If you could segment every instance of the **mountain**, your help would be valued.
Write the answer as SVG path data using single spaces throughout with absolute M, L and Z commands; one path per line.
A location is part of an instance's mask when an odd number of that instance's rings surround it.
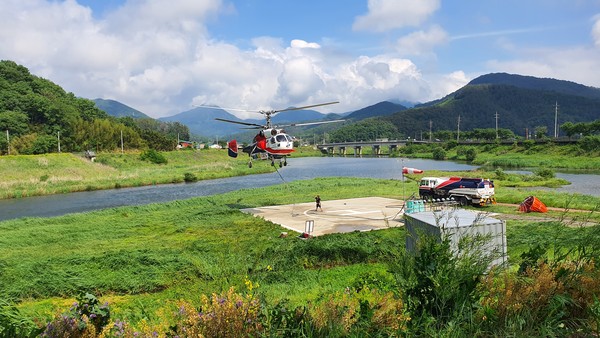
M 192 134 L 199 135 L 211 138 L 216 137 L 226 137 L 244 132 L 244 126 L 242 125 L 215 120 L 215 118 L 225 119 L 240 122 L 262 125 L 266 123 L 264 118 L 260 114 L 256 114 L 258 118 L 254 119 L 241 119 L 218 107 L 198 107 L 191 110 L 168 117 L 158 118 L 162 121 L 179 122 L 188 126 Z M 340 118 L 339 115 L 333 114 L 325 115 L 313 110 L 294 110 L 290 111 L 285 111 L 275 114 L 272 118 L 272 124 L 280 126 L 297 123 L 322 121 L 336 119 Z
M 519 135 L 524 135 L 526 128 L 530 131 L 537 127 L 546 127 L 550 135 L 554 133 L 555 113 L 556 104 L 558 104 L 558 125 L 568 121 L 575 123 L 592 121 L 600 119 L 600 89 L 585 86 L 568 81 L 538 78 L 501 73 L 485 75 L 475 79 L 465 86 L 441 99 L 393 114 L 385 118 L 393 123 L 405 135 L 412 136 L 423 131 L 429 131 L 429 123 L 432 122 L 432 131 L 458 129 L 460 115 L 460 130 L 471 130 L 477 128 L 495 128 L 495 114 L 498 113 L 498 127 L 509 129 Z
M 310 121 L 315 121 L 322 120 L 326 115 L 313 110 L 294 110 L 290 111 L 285 111 L 275 114 L 272 119 L 273 124 L 296 123 Z
M 503 73 L 493 73 L 481 76 L 471 81 L 468 85 L 481 85 L 485 84 L 498 85 L 508 85 L 520 88 L 544 91 L 551 91 L 568 95 L 581 96 L 594 99 L 600 99 L 600 89 L 583 85 L 569 81 L 546 78 L 539 78 L 531 76 L 527 76 Z
M 349 114 L 346 118 L 356 121 L 372 117 L 379 116 L 385 116 L 402 111 L 406 110 L 407 108 L 401 104 L 393 103 L 388 101 L 384 101 L 355 111 Z
M 245 126 L 215 120 L 215 118 L 219 118 L 236 121 L 254 123 L 264 123 L 264 121 L 257 121 L 242 120 L 222 109 L 218 107 L 197 107 L 192 109 L 172 116 L 159 118 L 160 121 L 174 122 L 178 122 L 187 126 L 192 134 L 199 135 L 211 138 L 218 137 L 222 137 L 237 133 Z
M 104 111 L 110 115 L 117 117 L 125 117 L 127 116 L 135 118 L 151 118 L 143 113 L 137 110 L 119 102 L 114 100 L 109 100 L 97 98 L 93 100 L 98 108 Z

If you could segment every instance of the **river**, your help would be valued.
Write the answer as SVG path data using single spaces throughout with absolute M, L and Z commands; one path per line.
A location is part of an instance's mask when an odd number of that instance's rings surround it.
M 289 165 L 279 169 L 279 173 L 271 173 L 201 181 L 192 183 L 171 184 L 84 192 L 4 200 L 0 200 L 0 221 L 25 217 L 49 217 L 114 207 L 150 204 L 223 193 L 246 188 L 253 188 L 318 177 L 352 177 L 402 179 L 401 168 L 404 166 L 427 170 L 461 171 L 475 169 L 475 166 L 447 161 L 439 161 L 420 159 L 382 158 L 326 157 L 309 157 L 307 158 L 293 158 L 288 161 Z M 574 183 L 557 190 L 600 196 L 600 176 L 587 174 L 583 175 L 558 173 L 557 177 L 564 178 Z

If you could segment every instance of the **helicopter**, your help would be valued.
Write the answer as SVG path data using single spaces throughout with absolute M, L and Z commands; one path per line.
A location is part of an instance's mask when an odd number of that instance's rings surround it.
M 328 123 L 341 122 L 345 120 L 336 120 L 316 122 L 300 123 L 296 123 L 278 126 L 274 126 L 271 121 L 272 116 L 280 112 L 298 110 L 339 103 L 338 101 L 324 103 L 299 107 L 292 107 L 278 110 L 258 111 L 256 112 L 264 115 L 266 120 L 265 125 L 240 121 L 236 121 L 219 118 L 215 118 L 215 120 L 247 126 L 245 129 L 258 129 L 259 131 L 250 144 L 242 148 L 242 152 L 247 153 L 250 158 L 248 165 L 252 169 L 252 159 L 270 160 L 273 167 L 276 161 L 279 162 L 279 167 L 287 166 L 287 158 L 294 151 L 293 138 L 284 131 L 281 127 L 315 125 Z M 235 158 L 238 156 L 238 144 L 236 140 L 232 140 L 228 142 L 228 156 Z

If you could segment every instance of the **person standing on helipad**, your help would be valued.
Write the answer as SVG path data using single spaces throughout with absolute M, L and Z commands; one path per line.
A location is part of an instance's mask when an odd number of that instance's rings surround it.
M 318 211 L 318 209 L 322 209 L 320 210 L 323 211 L 321 205 L 321 199 L 319 195 L 316 195 L 315 198 L 316 203 L 316 207 L 315 211 Z

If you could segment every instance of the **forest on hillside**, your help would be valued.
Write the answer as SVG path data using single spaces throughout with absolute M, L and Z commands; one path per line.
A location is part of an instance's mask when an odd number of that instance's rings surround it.
M 584 123 L 600 119 L 600 100 L 582 96 L 571 95 L 549 90 L 536 90 L 507 85 L 483 85 L 468 85 L 431 105 L 423 106 L 407 110 L 381 118 L 394 124 L 401 133 L 411 136 L 430 130 L 430 122 L 433 132 L 444 130 L 451 130 L 470 131 L 476 129 L 495 128 L 497 122 L 499 127 L 511 130 L 516 135 L 525 137 L 526 133 L 533 134 L 535 130 L 544 130 L 553 136 L 555 121 L 559 126 L 567 122 L 576 123 Z M 565 131 L 558 129 L 559 136 L 565 135 Z
M 72 93 L 68 93 L 61 87 L 50 81 L 31 74 L 27 68 L 12 61 L 2 60 L 0 64 L 0 130 L 2 134 L 0 138 L 0 154 L 39 154 L 53 152 L 78 152 L 87 150 L 100 151 L 110 151 L 118 149 L 141 149 L 170 150 L 175 148 L 178 134 L 183 138 L 189 138 L 189 130 L 185 125 L 175 122 L 164 122 L 151 119 L 134 119 L 130 117 L 116 118 L 97 108 L 92 100 L 77 97 Z

